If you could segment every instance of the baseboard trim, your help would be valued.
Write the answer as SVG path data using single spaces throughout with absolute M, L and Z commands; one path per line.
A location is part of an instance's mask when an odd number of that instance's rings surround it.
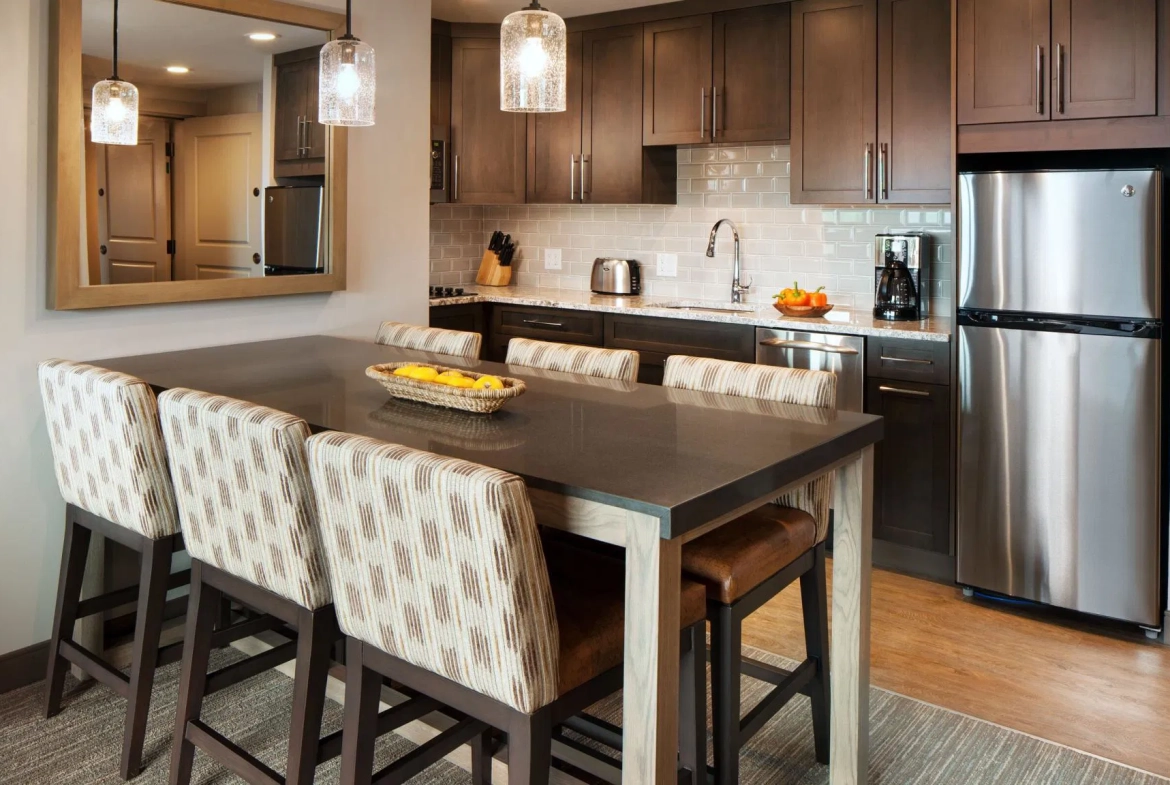
M 49 646 L 49 641 L 44 641 L 0 656 L 0 694 L 31 685 L 45 678 Z

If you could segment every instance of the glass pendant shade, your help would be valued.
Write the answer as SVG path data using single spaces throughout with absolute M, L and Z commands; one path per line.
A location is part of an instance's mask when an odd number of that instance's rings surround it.
M 96 83 L 93 87 L 91 113 L 91 139 L 94 144 L 136 145 L 138 141 L 139 95 L 137 88 L 132 83 L 109 79 Z
M 343 37 L 326 44 L 321 50 L 320 67 L 319 123 L 336 126 L 371 126 L 375 124 L 375 95 L 376 89 L 375 52 L 372 47 L 355 38 Z
M 534 1 L 532 6 L 508 16 L 501 26 L 501 111 L 541 113 L 561 112 L 566 110 L 566 54 L 567 36 L 565 23 L 559 16 L 542 8 Z

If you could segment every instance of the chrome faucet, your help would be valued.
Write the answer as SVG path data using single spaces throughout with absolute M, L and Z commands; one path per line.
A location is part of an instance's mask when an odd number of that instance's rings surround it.
M 753 281 L 749 281 L 746 285 L 741 283 L 741 269 L 740 240 L 738 228 L 734 222 L 729 219 L 720 219 L 711 230 L 706 256 L 714 259 L 716 239 L 719 230 L 725 223 L 731 227 L 734 239 L 734 257 L 732 291 L 732 303 L 743 303 L 744 296 L 750 288 Z

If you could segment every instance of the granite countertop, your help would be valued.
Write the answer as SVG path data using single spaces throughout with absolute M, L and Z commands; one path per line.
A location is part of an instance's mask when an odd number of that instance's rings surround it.
M 638 297 L 599 295 L 587 291 L 563 290 L 521 286 L 502 287 L 468 287 L 463 296 L 431 299 L 431 306 L 482 303 L 493 303 L 641 315 L 645 316 L 750 325 L 760 327 L 878 337 L 884 336 L 896 338 L 949 343 L 952 331 L 952 320 L 947 317 L 932 317 L 916 322 L 891 322 L 874 319 L 870 312 L 838 308 L 821 318 L 808 319 L 784 317 L 770 305 L 758 305 L 752 310 L 729 312 L 663 307 L 667 304 L 682 303 L 719 307 L 721 304 L 674 298 L 644 296 Z

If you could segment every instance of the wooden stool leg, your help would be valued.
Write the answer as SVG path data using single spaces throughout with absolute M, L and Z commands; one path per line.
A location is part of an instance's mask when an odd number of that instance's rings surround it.
M 199 718 L 206 688 L 213 631 L 217 619 L 221 592 L 201 580 L 202 567 L 200 562 L 193 560 L 192 567 L 180 686 L 176 714 L 176 729 L 172 753 L 170 785 L 190 785 L 195 747 L 185 736 L 188 722 Z
M 706 625 L 705 621 L 689 628 L 684 633 L 683 653 L 680 664 L 680 696 L 679 700 L 680 718 L 680 764 L 690 771 L 692 785 L 706 785 L 707 694 L 706 685 L 706 642 L 705 635 Z
M 807 658 L 818 660 L 817 675 L 810 688 L 816 760 L 822 764 L 828 765 L 830 752 L 830 698 L 828 608 L 825 544 L 821 543 L 816 548 L 813 568 L 800 577 Z
M 298 627 L 298 633 L 294 696 L 286 774 L 286 785 L 308 785 L 313 782 L 316 767 L 331 648 L 337 636 L 337 629 L 332 605 L 313 611 L 301 609 Z
M 550 717 L 547 711 L 542 710 L 533 715 L 516 714 L 508 731 L 508 747 L 509 785 L 548 785 L 550 776 L 551 758 L 551 737 L 552 729 Z
M 130 779 L 138 774 L 141 768 L 142 752 L 159 648 L 173 547 L 170 537 L 151 541 L 141 555 L 141 569 L 132 656 L 129 693 L 120 771 L 123 779 Z
M 492 785 L 492 732 L 489 728 L 474 738 L 470 743 L 471 751 L 471 777 L 473 785 Z
M 739 780 L 739 754 L 741 687 L 741 623 L 730 606 L 720 606 L 712 620 L 712 689 L 715 783 L 719 785 L 736 785 Z
M 46 680 L 45 707 L 46 718 L 56 715 L 60 709 L 65 677 L 69 669 L 68 662 L 60 654 L 61 641 L 72 641 L 91 536 L 91 531 L 73 520 L 72 507 L 67 507 L 60 573 L 50 645 Z
M 364 667 L 362 656 L 363 642 L 350 638 L 346 644 L 346 668 L 345 702 L 341 772 L 341 785 L 370 785 L 372 781 L 381 681 L 381 676 Z

